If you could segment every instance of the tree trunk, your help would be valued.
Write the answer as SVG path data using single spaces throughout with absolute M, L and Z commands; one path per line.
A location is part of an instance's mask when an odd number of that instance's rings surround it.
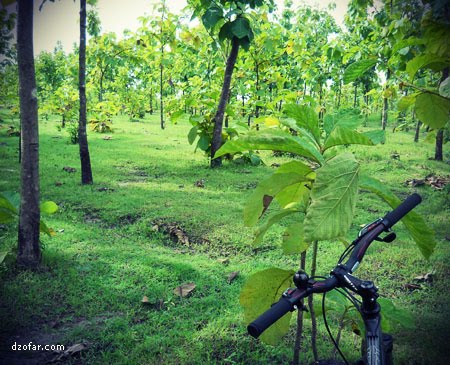
M 381 122 L 382 130 L 385 130 L 388 122 L 388 113 L 389 105 L 388 98 L 384 97 L 383 100 L 382 122 L 382 124 Z M 390 70 L 388 70 L 386 76 L 386 82 L 389 80 L 390 76 Z M 385 89 L 386 91 L 387 87 L 387 85 Z
M 414 140 L 414 142 L 418 142 L 419 141 L 419 137 L 421 124 L 422 124 L 420 120 L 418 120 L 416 126 Z
M 104 72 L 105 71 L 101 70 L 101 74 L 99 84 L 99 90 L 98 101 L 101 102 L 103 101 L 103 86 Z
M 437 133 L 436 137 L 435 152 L 435 160 L 439 161 L 443 161 L 443 152 L 444 132 L 444 128 L 441 128 Z M 442 76 L 440 80 L 439 85 L 448 78 L 449 74 L 449 67 L 445 67 L 442 72 Z
M 355 82 L 354 89 L 354 100 L 353 107 L 356 108 L 357 104 L 356 106 L 357 102 L 357 85 Z
M 323 88 L 322 83 L 320 83 L 319 88 L 319 108 L 320 106 L 319 115 L 319 122 L 322 123 L 323 123 L 324 109 L 324 108 L 322 104 L 323 100 Z
M 342 81 L 339 81 L 338 99 L 337 104 L 337 109 L 339 110 L 341 103 L 342 87 Z
M 301 338 L 303 330 L 303 310 L 298 310 L 297 315 L 297 325 L 295 343 L 294 348 L 293 365 L 299 365 L 300 363 Z M 306 251 L 304 251 L 301 255 L 300 270 L 305 270 L 306 266 Z M 303 300 L 302 300 L 298 307 L 300 308 L 303 304 Z
M 227 60 L 223 83 L 217 112 L 214 118 L 214 128 L 212 141 L 211 146 L 211 167 L 213 168 L 222 166 L 222 161 L 221 157 L 217 158 L 214 158 L 216 151 L 221 147 L 222 141 L 222 128 L 224 115 L 229 93 L 234 66 L 236 62 L 238 54 L 239 48 L 239 41 L 237 37 L 233 37 L 232 42 L 232 47 L 229 55 Z
M 311 294 L 308 298 L 308 305 L 310 313 L 312 326 L 311 335 L 311 343 L 314 359 L 316 363 L 318 361 L 317 342 L 317 322 L 314 308 L 313 303 L 313 295 Z M 313 253 L 311 267 L 311 271 L 310 273 L 311 277 L 314 277 L 316 273 L 317 261 L 317 256 L 318 242 L 314 240 L 313 247 Z
M 443 161 L 443 145 L 444 133 L 444 129 L 439 129 L 436 136 L 435 153 L 435 160 L 439 161 Z
M 22 267 L 35 268 L 39 265 L 41 257 L 39 240 L 40 222 L 39 189 L 39 144 L 38 121 L 38 109 L 33 47 L 33 1 L 27 0 L 18 0 L 18 9 L 17 40 L 20 110 L 21 136 L 21 195 L 18 234 L 18 247 L 17 264 Z
M 260 113 L 260 109 L 261 109 L 258 103 L 261 99 L 260 95 L 259 94 L 260 89 L 259 72 L 259 66 L 257 62 L 255 62 L 255 68 L 256 80 L 255 84 L 257 97 L 257 104 L 255 110 L 255 118 L 258 118 Z
M 86 108 L 86 84 L 85 80 L 86 76 L 86 0 L 80 0 L 80 36 L 79 59 L 79 94 L 80 104 L 78 128 L 79 150 L 81 166 L 81 182 L 83 185 L 88 184 L 92 184 L 93 180 L 91 167 L 86 128 L 87 121 Z
M 163 100 L 163 65 L 161 62 L 160 67 L 160 125 L 161 129 L 164 129 L 165 127 L 164 117 Z M 160 51 L 163 52 L 163 49 Z
M 153 113 L 153 92 L 151 88 L 150 90 L 150 98 L 149 102 L 150 106 L 149 112 L 151 116 Z

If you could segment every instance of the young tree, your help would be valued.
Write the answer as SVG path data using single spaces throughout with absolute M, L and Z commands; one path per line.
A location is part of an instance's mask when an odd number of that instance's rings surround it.
M 217 3 L 214 1 L 203 1 L 191 0 L 190 3 L 195 10 L 194 15 L 202 15 L 202 21 L 205 28 L 211 32 L 217 29 L 220 42 L 227 40 L 231 42 L 231 48 L 226 61 L 223 83 L 217 110 L 214 117 L 214 124 L 213 137 L 211 143 L 211 168 L 220 167 L 222 163 L 221 157 L 214 158 L 216 153 L 222 144 L 222 129 L 225 110 L 230 94 L 230 89 L 231 81 L 240 46 L 248 50 L 254 36 L 249 19 L 245 15 L 249 8 L 253 9 L 263 6 L 265 3 L 272 4 L 272 0 L 248 0 L 244 1 L 228 0 Z
M 86 128 L 87 121 L 86 108 L 86 0 L 80 0 L 80 37 L 79 60 L 79 94 L 80 104 L 78 128 L 79 148 L 81 167 L 81 183 L 84 185 L 93 183 L 92 171 L 91 167 Z
M 20 112 L 21 128 L 21 154 L 22 158 L 21 167 L 21 196 L 18 235 L 18 246 L 17 265 L 28 268 L 34 268 L 39 265 L 41 257 L 39 238 L 40 218 L 39 195 L 39 147 L 38 124 L 38 109 L 34 62 L 33 41 L 33 1 L 25 0 L 18 0 L 18 9 L 17 40 L 19 81 Z

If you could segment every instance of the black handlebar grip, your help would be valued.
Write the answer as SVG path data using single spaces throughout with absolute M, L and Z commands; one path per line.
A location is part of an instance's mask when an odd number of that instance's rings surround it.
M 402 218 L 419 204 L 421 203 L 422 199 L 420 195 L 415 192 L 406 199 L 397 207 L 392 211 L 387 214 L 383 219 L 383 223 L 385 224 L 386 228 L 390 228 L 398 222 Z
M 284 315 L 293 309 L 293 305 L 287 298 L 283 297 L 271 307 L 254 321 L 248 325 L 247 329 L 249 334 L 255 338 L 257 338 L 270 326 Z

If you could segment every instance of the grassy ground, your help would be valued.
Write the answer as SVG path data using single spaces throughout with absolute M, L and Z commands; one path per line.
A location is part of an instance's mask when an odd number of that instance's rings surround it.
M 75 355 L 61 359 L 61 363 L 114 364 L 274 364 L 289 363 L 292 355 L 294 328 L 278 347 L 261 344 L 246 335 L 239 302 L 239 291 L 248 276 L 259 270 L 273 266 L 295 270 L 299 258 L 283 256 L 279 247 L 282 225 L 269 232 L 262 247 L 250 247 L 253 230 L 242 225 L 241 218 L 245 200 L 257 183 L 273 171 L 271 165 L 285 160 L 262 153 L 266 166 L 255 167 L 228 163 L 220 170 L 212 171 L 203 155 L 194 153 L 186 138 L 190 126 L 184 122 L 160 131 L 156 117 L 149 117 L 141 122 L 130 122 L 122 116 L 114 121 L 115 132 L 110 140 L 103 140 L 104 135 L 90 133 L 89 138 L 95 185 L 80 186 L 78 146 L 68 144 L 68 134 L 57 130 L 55 121 L 42 121 L 40 125 L 41 200 L 54 200 L 59 206 L 59 213 L 43 219 L 59 233 L 52 239 L 43 236 L 43 268 L 38 272 L 18 272 L 11 263 L 2 267 L 0 289 L 0 363 L 37 364 L 56 358 L 52 353 L 7 353 L 13 342 L 71 345 L 85 343 L 88 348 Z M 450 324 L 449 285 L 446 280 L 449 274 L 449 188 L 439 191 L 427 186 L 412 188 L 403 184 L 406 180 L 431 174 L 443 176 L 450 174 L 449 164 L 429 160 L 433 155 L 433 146 L 425 143 L 412 144 L 412 133 L 388 133 L 386 144 L 373 147 L 353 147 L 365 171 L 382 180 L 402 197 L 415 190 L 424 196 L 424 202 L 418 209 L 436 232 L 438 245 L 430 261 L 424 260 L 401 226 L 397 230 L 399 238 L 392 244 L 373 244 L 357 276 L 375 279 L 382 295 L 392 298 L 396 305 L 413 313 L 416 325 L 414 329 L 394 328 L 396 364 L 446 364 Z M 19 190 L 19 166 L 17 162 L 17 137 L 7 137 L 0 129 L 0 190 Z M 348 238 L 354 237 L 360 225 L 383 214 L 389 209 L 370 193 L 361 192 L 358 203 L 358 212 Z M 318 274 L 327 274 L 342 252 L 342 245 L 324 241 L 319 247 Z M 344 332 L 343 350 L 351 360 L 357 360 L 359 338 L 349 332 Z M 164 233 L 154 231 L 164 223 L 179 227 L 190 242 L 174 242 Z M 15 227 L 0 227 L 0 250 L 15 248 Z M 333 350 L 319 317 L 319 353 L 321 358 L 331 358 Z M 404 286 L 414 282 L 414 277 L 434 270 L 434 280 L 413 292 Z M 180 298 L 172 291 L 178 286 L 189 281 L 197 286 L 189 297 Z M 305 364 L 313 359 L 307 342 L 311 328 L 307 321 L 305 333 L 305 352 L 301 355 Z M 240 275 L 229 284 L 228 276 L 238 270 Z M 77 168 L 75 174 L 64 171 L 66 166 Z M 143 295 L 148 296 L 149 304 L 142 305 Z

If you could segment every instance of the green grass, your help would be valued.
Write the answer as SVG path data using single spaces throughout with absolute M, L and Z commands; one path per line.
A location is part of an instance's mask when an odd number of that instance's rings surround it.
M 68 346 L 85 340 L 90 346 L 76 358 L 65 359 L 64 363 L 115 364 L 198 364 L 202 363 L 271 364 L 289 363 L 292 355 L 294 328 L 279 346 L 273 347 L 255 341 L 246 335 L 239 300 L 239 292 L 247 277 L 258 270 L 274 266 L 295 270 L 299 258 L 283 256 L 279 247 L 283 224 L 270 231 L 260 248 L 251 247 L 253 229 L 243 226 L 241 217 L 245 200 L 259 180 L 272 173 L 271 164 L 287 160 L 262 153 L 266 166 L 254 167 L 226 162 L 222 169 L 211 171 L 204 156 L 187 143 L 188 122 L 172 125 L 161 131 L 156 117 L 148 117 L 145 121 L 131 123 L 123 116 L 114 121 L 115 132 L 110 140 L 104 140 L 101 134 L 89 133 L 89 141 L 95 185 L 80 186 L 78 146 L 68 144 L 66 131 L 58 132 L 55 121 L 40 122 L 41 199 L 55 201 L 60 209 L 56 215 L 42 218 L 59 233 L 52 239 L 44 237 L 43 269 L 38 272 L 18 272 L 11 263 L 2 268 L 0 294 L 1 349 L 10 346 L 15 334 L 36 341 L 45 339 Z M 412 188 L 403 184 L 407 179 L 423 177 L 431 173 L 442 176 L 450 174 L 449 164 L 429 160 L 433 155 L 433 146 L 423 143 L 414 144 L 412 133 L 388 131 L 386 144 L 373 147 L 351 147 L 361 162 L 364 171 L 382 180 L 401 197 L 415 190 L 424 196 L 424 202 L 418 209 L 436 232 L 438 241 L 436 252 L 429 261 L 424 260 L 402 226 L 397 227 L 398 240 L 391 244 L 374 243 L 356 275 L 374 279 L 382 295 L 393 299 L 396 305 L 413 313 L 416 325 L 414 329 L 394 328 L 396 364 L 445 364 L 449 331 L 449 286 L 446 280 L 449 273 L 448 225 L 449 209 L 448 187 L 438 192 L 427 186 Z M 0 129 L 0 190 L 19 190 L 19 165 L 17 161 L 17 138 L 7 137 Z M 385 213 L 389 208 L 370 193 L 362 192 L 357 203 L 358 211 L 347 238 L 353 238 L 360 225 Z M 327 274 L 336 262 L 343 248 L 338 242 L 324 242 L 319 245 L 318 274 Z M 186 245 L 173 242 L 163 233 L 152 230 L 153 222 L 175 223 L 185 231 L 191 242 Z M 359 337 L 344 331 L 343 350 L 352 361 L 358 357 Z M 15 249 L 15 227 L 0 227 L 0 249 Z M 404 285 L 412 282 L 414 277 L 435 270 L 434 281 L 411 293 Z M 319 317 L 319 353 L 321 358 L 329 358 L 333 350 Z M 172 292 L 178 285 L 193 281 L 197 286 L 189 297 L 181 299 Z M 306 321 L 304 363 L 313 359 L 307 342 L 311 327 Z M 240 271 L 239 277 L 230 284 L 226 280 L 232 271 Z M 65 166 L 77 168 L 76 174 L 63 171 Z M 144 305 L 140 301 L 145 294 L 152 304 Z M 375 117 L 370 119 L 370 127 L 374 128 L 378 122 Z M 204 179 L 204 188 L 194 185 Z M 391 159 L 393 153 L 400 154 L 400 159 Z

